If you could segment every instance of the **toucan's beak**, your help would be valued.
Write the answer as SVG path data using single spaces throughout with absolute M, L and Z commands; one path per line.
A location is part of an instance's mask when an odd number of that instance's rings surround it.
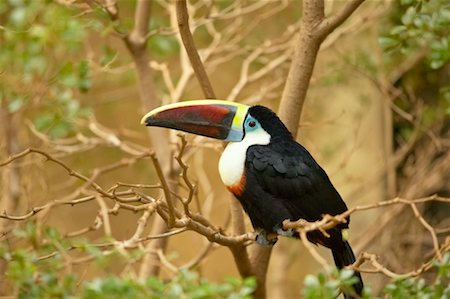
M 221 100 L 193 100 L 162 106 L 151 111 L 142 118 L 141 123 L 147 126 L 155 126 L 175 129 L 195 134 L 223 140 L 237 142 L 242 140 L 244 136 L 243 126 L 249 106 L 232 102 Z

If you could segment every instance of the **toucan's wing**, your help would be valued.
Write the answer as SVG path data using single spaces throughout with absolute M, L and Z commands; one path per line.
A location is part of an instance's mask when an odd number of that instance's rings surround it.
M 270 194 L 275 200 L 282 200 L 289 210 L 294 218 L 305 218 L 309 221 L 313 221 L 321 219 L 324 214 L 329 214 L 334 215 L 339 214 L 347 210 L 347 208 L 341 197 L 332 184 L 324 170 L 321 168 L 304 147 L 294 141 L 265 145 L 255 145 L 250 147 L 247 151 L 246 167 L 248 171 L 248 175 L 254 175 L 264 191 Z M 349 224 L 345 224 L 340 227 L 347 227 Z

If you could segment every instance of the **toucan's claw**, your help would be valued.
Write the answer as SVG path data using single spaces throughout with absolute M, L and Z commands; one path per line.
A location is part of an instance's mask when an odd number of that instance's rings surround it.
M 257 233 L 255 241 L 260 245 L 266 247 L 271 247 L 277 243 L 278 239 L 275 234 L 268 234 L 263 230 L 262 230 Z
M 279 224 L 274 227 L 274 230 L 278 235 L 286 237 L 294 237 L 295 235 L 295 231 L 292 229 L 288 229 L 286 230 L 282 228 L 282 224 Z

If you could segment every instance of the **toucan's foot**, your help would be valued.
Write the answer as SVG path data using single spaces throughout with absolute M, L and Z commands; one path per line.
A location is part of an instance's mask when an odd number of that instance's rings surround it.
M 262 230 L 257 233 L 255 241 L 260 245 L 266 247 L 270 247 L 274 245 L 277 241 L 278 240 L 275 234 L 266 234 L 268 233 Z
M 277 224 L 274 228 L 274 230 L 278 235 L 286 237 L 291 237 L 291 238 L 295 236 L 295 231 L 292 229 L 284 230 L 282 224 Z

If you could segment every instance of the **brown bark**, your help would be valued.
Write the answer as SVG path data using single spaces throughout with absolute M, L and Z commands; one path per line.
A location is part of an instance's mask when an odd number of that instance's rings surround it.
M 279 116 L 295 137 L 298 131 L 298 127 L 307 92 L 308 87 L 313 71 L 318 52 L 323 41 L 331 32 L 345 21 L 359 6 L 365 0 L 354 0 L 348 1 L 342 9 L 336 14 L 326 18 L 324 16 L 324 0 L 303 0 L 303 18 L 301 22 L 301 28 L 294 46 L 294 54 L 279 108 Z
M 189 15 L 187 9 L 187 4 L 185 0 L 176 0 L 176 11 L 178 26 L 183 44 L 191 63 L 191 65 L 203 91 L 206 98 L 216 98 L 212 87 L 203 65 L 201 59 L 197 50 L 190 30 L 189 23 Z
M 250 247 L 250 259 L 252 267 L 252 271 L 254 274 L 255 279 L 256 277 L 257 287 L 254 293 L 254 298 L 267 298 L 267 291 L 266 284 L 268 267 L 269 267 L 270 258 L 272 251 L 272 247 L 263 247 L 255 243 Z
M 11 165 L 3 169 L 1 178 L 1 185 L 2 191 L 0 197 L 0 210 L 10 214 L 16 214 L 19 207 L 21 177 L 19 172 L 19 168 L 15 167 L 15 165 Z M 17 133 L 13 121 L 13 115 L 8 110 L 4 102 L 5 106 L 0 107 L 0 122 L 2 129 L 3 140 L 2 144 L 4 148 L 2 149 L 6 157 L 10 156 L 18 151 Z M 0 219 L 0 236 L 6 239 L 8 234 L 14 227 L 13 221 L 5 219 Z M 3 286 L 5 283 L 5 274 L 7 270 L 7 262 L 4 260 L 0 260 L 0 295 L 2 294 Z
M 278 114 L 292 134 L 296 137 L 298 130 L 298 126 L 306 97 L 307 91 L 314 67 L 318 51 L 320 47 L 320 41 L 315 37 L 310 34 L 304 32 L 305 29 L 301 29 L 297 42 L 297 47 L 295 48 L 294 57 L 291 64 L 290 69 L 283 92 Z

